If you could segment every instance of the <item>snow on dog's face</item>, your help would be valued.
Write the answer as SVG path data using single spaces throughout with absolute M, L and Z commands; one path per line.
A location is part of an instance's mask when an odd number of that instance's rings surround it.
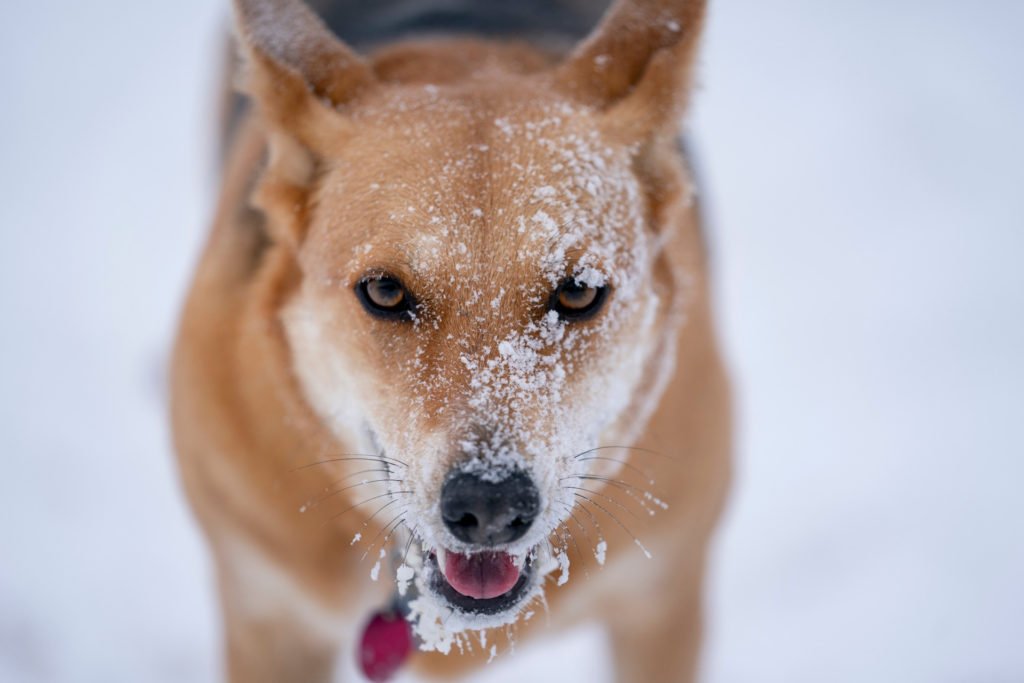
M 645 196 L 632 169 L 631 150 L 604 141 L 590 113 L 563 101 L 516 105 L 495 94 L 491 106 L 449 95 L 442 88 L 415 89 L 393 94 L 369 118 L 355 117 L 364 134 L 348 142 L 343 157 L 323 170 L 313 194 L 314 211 L 299 256 L 304 278 L 284 317 L 297 372 L 312 404 L 346 442 L 362 453 L 378 450 L 405 464 L 393 489 L 411 491 L 400 503 L 428 549 L 444 564 L 444 553 L 475 553 L 496 548 L 513 555 L 519 568 L 567 514 L 575 499 L 562 485 L 581 465 L 573 458 L 605 442 L 628 440 L 645 415 L 623 415 L 650 355 L 659 303 L 651 278 L 652 249 Z M 452 529 L 442 516 L 442 489 L 460 471 L 499 486 L 518 471 L 530 478 L 538 499 L 524 535 L 497 546 Z
M 415 48 L 379 57 L 374 71 L 330 36 L 300 4 L 239 2 L 244 38 L 253 68 L 249 84 L 271 126 L 271 160 L 257 195 L 274 239 L 292 249 L 302 278 L 281 312 L 295 374 L 310 405 L 341 441 L 357 452 L 382 454 L 390 470 L 382 491 L 421 543 L 414 606 L 423 640 L 442 648 L 447 641 L 429 629 L 441 609 L 464 616 L 448 630 L 511 622 L 555 565 L 547 538 L 569 515 L 575 501 L 570 485 L 581 469 L 577 458 L 602 444 L 631 442 L 642 427 L 659 390 L 655 381 L 674 325 L 671 276 L 655 263 L 666 228 L 664 205 L 680 197 L 683 183 L 672 139 L 683 80 L 677 62 L 690 59 L 678 20 L 699 23 L 701 3 L 666 3 L 662 14 L 621 2 L 600 31 L 617 37 L 606 45 L 600 32 L 554 72 L 537 53 L 474 43 Z M 302 37 L 278 35 L 280 25 Z M 635 41 L 622 40 L 623 31 L 638 33 Z

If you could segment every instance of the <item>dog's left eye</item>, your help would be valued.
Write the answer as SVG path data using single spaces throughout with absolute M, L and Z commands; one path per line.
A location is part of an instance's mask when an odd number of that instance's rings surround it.
M 593 287 L 572 278 L 562 282 L 552 295 L 550 308 L 558 313 L 563 319 L 571 321 L 579 321 L 591 318 L 600 310 L 607 296 L 607 286 Z
M 377 317 L 392 320 L 411 320 L 414 304 L 411 296 L 401 282 L 393 277 L 383 276 L 362 279 L 356 287 L 356 294 L 366 311 Z

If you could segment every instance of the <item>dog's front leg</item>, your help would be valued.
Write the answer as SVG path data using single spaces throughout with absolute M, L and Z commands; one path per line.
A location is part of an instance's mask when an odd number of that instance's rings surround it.
M 335 680 L 335 663 L 338 645 L 313 636 L 303 625 L 286 618 L 266 618 L 255 620 L 238 614 L 237 610 L 225 609 L 228 680 L 232 683 L 328 683 Z
M 616 679 L 617 683 L 692 683 L 696 678 L 702 632 L 702 599 L 701 594 L 702 568 L 694 567 L 691 572 L 682 569 L 672 577 L 646 583 L 638 592 L 631 592 L 630 596 L 636 600 L 629 609 L 624 609 L 610 619 L 608 625 L 612 641 Z M 623 615 L 635 615 L 635 618 L 622 618 Z
M 336 616 L 327 612 L 314 600 L 302 592 L 286 573 L 272 565 L 256 566 L 251 562 L 245 567 L 220 563 L 220 582 L 226 646 L 228 680 L 232 683 L 327 683 L 336 680 L 336 662 L 344 631 Z

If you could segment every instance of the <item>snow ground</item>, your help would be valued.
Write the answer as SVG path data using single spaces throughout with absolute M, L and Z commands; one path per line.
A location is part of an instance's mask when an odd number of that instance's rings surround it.
M 714 5 L 694 123 L 714 229 L 722 328 L 736 376 L 742 418 L 737 488 L 717 551 L 705 679 L 711 683 L 1024 681 L 1024 533 L 1024 419 L 1024 271 L 1018 263 L 1024 248 L 1024 91 L 1022 87 L 1024 4 L 1017 1 L 718 0 Z M 202 544 L 174 479 L 163 412 L 162 366 L 179 300 L 210 212 L 213 195 L 211 104 L 225 3 L 199 0 L 159 4 L 112 0 L 102 3 L 39 0 L 8 6 L 0 30 L 0 187 L 4 250 L 0 260 L 0 363 L 0 681 L 212 681 L 217 674 L 217 623 Z M 598 681 L 608 676 L 601 634 L 593 628 L 493 665 L 479 681 Z

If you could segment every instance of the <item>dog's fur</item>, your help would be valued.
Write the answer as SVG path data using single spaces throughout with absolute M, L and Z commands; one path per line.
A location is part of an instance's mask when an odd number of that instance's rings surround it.
M 389 601 L 394 583 L 386 573 L 374 584 L 368 576 L 391 519 L 405 524 L 395 537 L 425 546 L 454 545 L 439 517 L 438 496 L 446 472 L 470 459 L 490 467 L 510 458 L 534 474 L 545 509 L 517 550 L 546 553 L 553 542 L 570 561 L 572 580 L 547 590 L 548 620 L 508 613 L 518 640 L 585 620 L 601 620 L 612 637 L 617 679 L 623 683 L 689 681 L 695 676 L 701 628 L 701 591 L 707 545 L 728 488 L 730 433 L 728 385 L 712 327 L 705 253 L 691 181 L 676 143 L 704 15 L 703 0 L 620 0 L 589 38 L 564 57 L 526 43 L 456 37 L 396 42 L 361 58 L 295 0 L 238 0 L 236 7 L 246 68 L 244 87 L 257 105 L 233 134 L 215 224 L 184 309 L 173 367 L 173 427 L 184 484 L 212 547 L 218 571 L 231 681 L 327 681 L 370 612 Z M 551 289 L 564 276 L 600 278 L 613 288 L 604 311 L 593 322 L 558 323 L 543 311 Z M 399 275 L 421 301 L 415 322 L 379 321 L 363 311 L 352 290 L 362 277 L 385 272 Z M 455 677 L 487 657 L 478 651 L 417 654 L 412 664 L 428 674 Z M 634 495 L 648 483 L 627 477 L 650 469 L 667 508 L 648 518 Z M 575 456 L 599 446 L 636 446 L 585 462 Z M 608 543 L 608 565 L 599 569 L 592 551 L 599 538 Z M 366 522 L 378 506 L 358 504 L 376 494 L 393 506 Z M 560 485 L 583 470 L 608 479 L 573 480 L 575 491 Z M 503 646 L 506 629 L 494 629 L 488 640 Z M 634 533 L 653 556 L 646 560 Z

